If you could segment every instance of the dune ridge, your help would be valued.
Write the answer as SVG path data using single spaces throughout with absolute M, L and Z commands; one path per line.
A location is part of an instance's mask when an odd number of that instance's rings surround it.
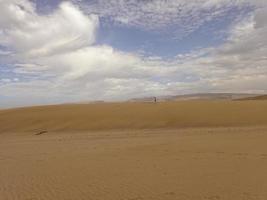
M 258 96 L 254 96 L 241 99 L 238 100 L 267 100 L 267 95 L 260 95 Z
M 260 200 L 267 199 L 267 145 L 267 101 L 224 101 L 188 101 L 149 103 L 140 102 L 136 103 L 103 103 L 42 106 L 1 110 L 0 115 L 0 200 L 77 200 L 175 200 Z
M 267 101 L 179 101 L 175 102 L 146 103 L 142 102 L 134 103 L 112 103 L 80 104 L 41 106 L 3 110 L 0 110 L 0 133 L 13 132 L 33 132 L 45 130 L 50 131 L 80 131 L 122 129 L 146 129 L 169 128 L 204 127 L 251 126 L 263 126 L 267 125 Z

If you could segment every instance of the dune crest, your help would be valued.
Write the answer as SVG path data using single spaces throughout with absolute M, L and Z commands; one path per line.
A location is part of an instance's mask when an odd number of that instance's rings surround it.
M 111 130 L 117 130 L 122 129 L 126 130 L 137 129 L 177 128 L 200 127 L 217 127 L 240 126 L 262 126 L 267 125 L 267 101 L 180 101 L 176 102 L 144 103 L 141 102 L 135 103 L 111 103 L 89 104 L 56 105 L 50 106 L 42 106 L 4 110 L 0 110 L 0 133 L 17 132 L 55 131 L 67 132 L 80 131 Z

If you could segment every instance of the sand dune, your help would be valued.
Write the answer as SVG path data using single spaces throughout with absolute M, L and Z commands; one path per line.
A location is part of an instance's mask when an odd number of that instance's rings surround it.
M 253 200 L 262 200 L 267 199 L 267 101 L 184 101 L 180 102 L 168 102 L 155 104 L 147 103 L 125 103 L 45 106 L 4 110 L 0 110 L 0 200 L 129 200 Z
M 239 100 L 267 100 L 267 95 L 258 95 L 260 96 L 249 97 L 242 99 Z
M 198 100 L 230 100 L 245 99 L 247 98 L 261 96 L 260 94 L 239 93 L 238 93 L 197 93 L 193 94 L 175 95 L 165 96 L 161 96 L 157 97 L 157 100 L 161 102 L 170 101 L 179 101 Z M 135 98 L 130 100 L 130 102 L 152 102 L 154 101 L 154 97 L 147 97 L 145 98 Z
M 34 132 L 43 130 L 52 131 L 82 131 L 95 130 L 128 129 L 145 129 L 168 128 L 201 127 L 245 126 L 250 126 L 267 125 L 267 101 L 257 101 L 253 102 L 249 101 L 182 101 L 180 102 L 164 102 L 155 104 L 151 103 L 112 103 L 69 105 L 44 106 L 4 110 L 0 111 L 0 133 L 13 132 Z

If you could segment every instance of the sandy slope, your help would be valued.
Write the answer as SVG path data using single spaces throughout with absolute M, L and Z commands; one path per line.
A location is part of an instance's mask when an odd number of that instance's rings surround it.
M 260 96 L 249 97 L 241 99 L 239 100 L 246 100 L 244 101 L 251 100 L 267 100 L 267 95 L 258 95 Z
M 5 110 L 0 111 L 0 200 L 151 200 L 267 200 L 267 105 L 266 101 L 218 102 L 194 102 L 178 102 L 155 104 L 134 103 L 112 104 L 78 105 L 49 106 L 29 108 Z M 45 128 L 49 131 L 41 135 L 35 135 L 36 131 Z M 151 128 L 146 130 L 141 128 Z
M 183 130 L 108 132 L 89 133 L 49 134 L 38 136 L 27 135 L 20 137 L 14 135 L 9 137 L 2 137 L 0 141 L 0 200 L 7 200 L 91 200 L 192 200 L 267 200 L 267 128 L 210 128 L 208 129 L 187 129 Z
M 78 131 L 99 130 L 122 129 L 143 129 L 166 128 L 197 127 L 234 126 L 244 126 L 267 125 L 267 101 L 183 101 L 179 102 L 166 102 L 154 104 L 152 103 L 124 103 L 98 104 L 68 105 L 46 106 L 27 108 L 4 110 L 0 111 L 0 133 L 13 132 L 18 132 L 27 131 L 34 134 L 40 130 L 55 131 Z

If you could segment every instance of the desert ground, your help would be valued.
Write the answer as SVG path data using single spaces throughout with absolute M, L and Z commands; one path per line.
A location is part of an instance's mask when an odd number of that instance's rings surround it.
M 114 103 L 76 104 L 32 107 L 0 110 L 0 200 L 151 200 L 267 200 L 267 101 L 261 100 L 229 101 L 231 100 L 211 101 L 206 101 L 186 101 L 151 103 L 134 102 Z

